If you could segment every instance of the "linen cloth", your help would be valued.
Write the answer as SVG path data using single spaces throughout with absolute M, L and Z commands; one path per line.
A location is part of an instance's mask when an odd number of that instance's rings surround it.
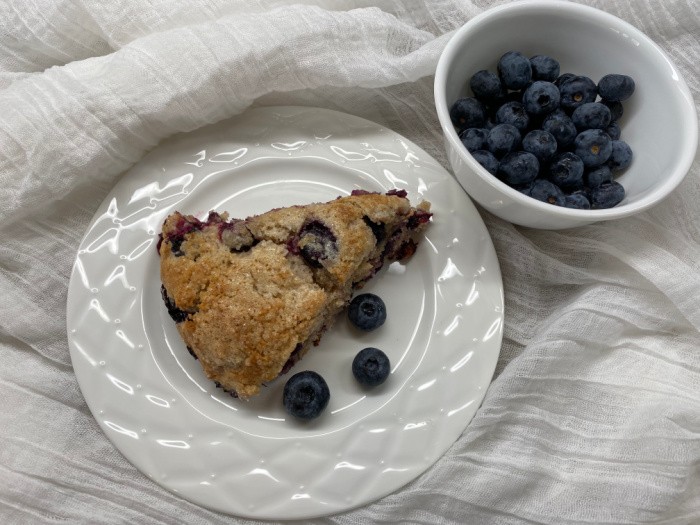
M 173 495 L 138 472 L 109 442 L 88 410 L 71 367 L 65 325 L 67 287 L 76 250 L 94 211 L 120 175 L 162 140 L 238 114 L 251 105 L 297 104 L 327 107 L 368 118 L 405 135 L 448 167 L 433 103 L 432 82 L 438 56 L 453 31 L 481 11 L 502 2 L 483 0 L 311 0 L 307 1 L 239 0 L 6 0 L 0 6 L 0 352 L 0 521 L 4 523 L 242 523 L 246 520 L 209 511 Z M 315 521 L 319 523 L 700 523 L 700 164 L 697 157 L 687 178 L 665 202 L 637 217 L 561 232 L 534 231 L 515 226 L 481 211 L 501 261 L 506 301 L 505 335 L 496 374 L 480 409 L 462 436 L 431 469 L 401 490 L 365 507 Z M 700 3 L 696 0 L 585 0 L 639 27 L 669 54 L 689 84 L 697 105 L 700 100 Z

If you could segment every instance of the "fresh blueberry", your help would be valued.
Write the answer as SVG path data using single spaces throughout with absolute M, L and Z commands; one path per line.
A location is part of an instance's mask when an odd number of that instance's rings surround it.
M 592 209 L 603 209 L 612 208 L 622 201 L 625 195 L 624 187 L 616 181 L 614 181 L 603 184 L 597 188 L 591 190 L 591 205 Z
M 338 254 L 338 250 L 335 236 L 328 226 L 317 220 L 313 220 L 302 227 L 299 233 L 298 238 L 297 245 L 302 257 L 306 263 L 315 268 L 321 268 L 326 260 L 335 258 Z
M 459 136 L 466 149 L 471 152 L 484 149 L 486 143 L 486 139 L 488 135 L 488 131 L 482 128 L 468 128 L 459 133 Z
M 527 152 L 531 153 L 541 162 L 550 159 L 557 150 L 557 142 L 555 137 L 547 131 L 541 130 L 532 130 L 522 139 L 522 149 Z
M 619 120 L 622 116 L 624 112 L 624 107 L 620 101 L 611 101 L 603 99 L 600 102 L 608 107 L 611 113 L 611 120 L 615 121 Z
M 476 98 L 470 97 L 465 97 L 457 100 L 452 106 L 450 110 L 450 116 L 453 124 L 457 129 L 478 128 L 482 127 L 486 120 L 486 113 L 484 107 Z
M 590 168 L 599 166 L 605 163 L 610 158 L 612 151 L 612 141 L 608 135 L 603 131 L 598 129 L 589 129 L 578 134 L 574 141 L 574 151 L 581 159 L 585 167 Z
M 471 153 L 474 159 L 492 175 L 496 175 L 497 173 L 499 163 L 495 156 L 490 151 L 482 150 L 478 150 Z
M 536 178 L 539 170 L 539 162 L 533 154 L 523 151 L 517 151 L 507 154 L 501 161 L 498 168 L 498 177 L 511 186 L 516 186 L 528 184 Z
M 560 63 L 551 57 L 546 55 L 536 55 L 530 58 L 530 63 L 532 71 L 532 79 L 553 82 L 558 78 L 560 71 Z
M 581 193 L 573 193 L 565 197 L 565 202 L 564 206 L 568 208 L 577 209 L 590 209 L 591 205 L 587 197 Z
M 614 141 L 620 139 L 621 133 L 621 129 L 619 125 L 616 121 L 612 121 L 604 130 L 607 135 Z
M 497 74 L 486 70 L 480 70 L 473 75 L 470 80 L 470 87 L 473 93 L 476 98 L 485 102 L 495 101 L 505 95 L 505 91 Z
M 330 390 L 325 380 L 318 373 L 311 371 L 303 371 L 293 375 L 286 383 L 283 392 L 283 403 L 286 410 L 289 414 L 303 420 L 310 420 L 319 416 L 328 404 L 330 397 Z
M 351 300 L 348 310 L 348 317 L 351 323 L 360 330 L 367 331 L 371 331 L 376 329 L 383 325 L 387 316 L 386 306 L 382 299 L 376 295 L 371 293 L 362 293 Z
M 588 102 L 595 102 L 597 95 L 597 88 L 595 83 L 588 77 L 579 75 L 568 79 L 562 82 L 559 87 L 561 97 L 560 102 L 561 107 L 572 112 L 577 107 Z
M 530 81 L 532 76 L 532 70 L 529 59 L 517 51 L 507 51 L 499 60 L 497 66 L 498 74 L 505 88 L 512 90 L 516 90 L 524 88 Z
M 564 73 L 557 77 L 553 82 L 558 88 L 562 83 L 563 83 L 575 77 L 575 75 L 571 73 Z
M 572 188 L 581 184 L 584 170 L 584 165 L 581 159 L 576 155 L 570 152 L 564 152 L 554 157 L 549 166 L 549 170 L 548 177 L 551 182 L 562 188 Z
M 607 166 L 614 172 L 620 171 L 626 169 L 631 164 L 633 156 L 632 150 L 626 142 L 619 140 L 613 140 L 612 143 L 611 153 L 607 162 Z
M 564 206 L 565 202 L 565 195 L 558 186 L 544 179 L 536 179 L 530 188 L 529 193 L 531 197 L 543 202 L 560 206 Z
M 388 356 L 382 351 L 376 348 L 368 347 L 360 351 L 353 360 L 352 365 L 352 372 L 357 381 L 362 385 L 372 387 L 377 386 L 385 382 L 389 375 L 390 371 L 390 362 Z
M 503 104 L 496 112 L 496 120 L 498 124 L 510 124 L 516 127 L 521 133 L 526 130 L 529 124 L 529 117 L 522 103 L 514 101 Z
M 601 185 L 612 181 L 612 173 L 609 167 L 605 166 L 601 166 L 597 168 L 587 172 L 584 175 L 584 183 L 590 188 L 596 188 Z
M 608 74 L 601 78 L 598 84 L 598 92 L 603 99 L 610 101 L 623 101 L 629 98 L 634 93 L 635 87 L 635 83 L 633 79 L 627 75 L 617 74 Z
M 546 81 L 539 80 L 534 82 L 524 91 L 522 99 L 525 110 L 529 114 L 538 116 L 548 114 L 555 110 L 559 107 L 560 99 L 560 92 L 554 84 Z
M 488 149 L 497 158 L 503 157 L 506 154 L 517 149 L 521 143 L 521 137 L 520 133 L 516 127 L 510 124 L 499 124 L 491 129 L 487 138 Z
M 565 148 L 571 144 L 572 144 L 578 132 L 571 118 L 563 112 L 555 111 L 544 119 L 542 125 L 542 129 L 552 134 L 555 138 L 559 148 Z
M 590 102 L 578 106 L 572 113 L 571 118 L 578 130 L 580 131 L 588 129 L 604 129 L 611 123 L 611 113 L 609 108 L 604 104 L 597 102 Z

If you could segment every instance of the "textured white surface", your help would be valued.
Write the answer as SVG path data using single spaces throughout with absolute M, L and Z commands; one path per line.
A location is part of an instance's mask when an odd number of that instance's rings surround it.
M 496 1 L 317 1 L 292 7 L 291 2 L 196 1 L 110 2 L 56 0 L 0 4 L 0 284 L 4 299 L 0 304 L 0 394 L 5 405 L 0 414 L 0 513 L 6 523 L 243 523 L 187 502 L 141 475 L 110 443 L 87 408 L 71 366 L 65 328 L 66 294 L 73 260 L 92 215 L 120 175 L 163 139 L 233 115 L 250 105 L 299 104 L 330 107 L 365 117 L 403 134 L 447 166 L 433 103 L 431 75 L 449 32 Z M 700 165 L 696 159 L 687 178 L 663 204 L 636 217 L 559 233 L 525 230 L 483 214 L 501 261 L 506 303 L 504 342 L 495 377 L 477 414 L 461 437 L 433 467 L 407 486 L 373 504 L 327 519 L 323 523 L 411 522 L 418 523 L 693 523 L 700 520 L 700 223 Z M 670 55 L 688 83 L 697 104 L 700 99 L 700 8 L 696 0 L 647 1 L 589 0 L 584 3 L 606 10 L 641 29 Z
M 69 287 L 67 325 L 72 364 L 86 402 L 106 435 L 133 464 L 157 483 L 196 503 L 239 516 L 286 519 L 333 514 L 371 502 L 407 484 L 433 464 L 458 438 L 480 405 L 493 375 L 501 345 L 504 314 L 502 282 L 496 254 L 481 217 L 452 176 L 425 152 L 396 133 L 355 116 L 320 108 L 256 107 L 233 119 L 167 140 L 126 173 L 103 202 L 80 245 Z M 407 263 L 392 263 L 362 289 L 380 295 L 387 305 L 388 320 L 379 330 L 359 334 L 341 315 L 336 324 L 288 375 L 267 384 L 259 395 L 247 401 L 235 400 L 215 387 L 189 353 L 162 303 L 156 246 L 162 221 L 175 210 L 205 219 L 210 210 L 228 211 L 242 218 L 277 207 L 329 201 L 358 189 L 383 193 L 396 188 L 406 190 L 412 203 L 430 201 L 434 216 L 416 254 Z M 287 416 L 282 406 L 283 386 L 293 372 L 316 370 L 328 382 L 332 396 L 322 416 L 303 424 Z M 367 345 L 385 350 L 392 364 L 390 377 L 380 388 L 364 389 L 351 377 L 352 359 Z

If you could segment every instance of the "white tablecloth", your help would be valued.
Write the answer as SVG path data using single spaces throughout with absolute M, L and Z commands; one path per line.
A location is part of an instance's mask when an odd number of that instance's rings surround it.
M 0 7 L 0 395 L 0 520 L 4 523 L 237 523 L 246 521 L 208 511 L 171 494 L 141 474 L 109 443 L 86 406 L 71 366 L 65 327 L 66 290 L 76 250 L 92 215 L 118 177 L 165 137 L 234 116 L 251 105 L 296 104 L 328 107 L 369 118 L 410 138 L 447 166 L 433 104 L 432 75 L 440 52 L 453 30 L 495 2 L 487 0 L 310 0 L 301 4 L 279 0 L 121 0 L 4 0 Z M 440 461 L 408 486 L 368 506 L 319 521 L 326 523 L 699 523 L 700 513 L 700 165 L 697 158 L 686 180 L 664 203 L 637 217 L 564 232 L 529 231 L 483 213 L 502 265 L 507 310 L 503 347 L 493 382 L 473 422 Z M 636 25 L 668 52 L 700 102 L 700 3 L 696 0 L 586 1 Z

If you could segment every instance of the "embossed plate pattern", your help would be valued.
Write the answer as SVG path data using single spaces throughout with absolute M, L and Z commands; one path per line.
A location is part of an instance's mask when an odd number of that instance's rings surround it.
M 364 119 L 318 108 L 277 107 L 252 109 L 235 119 L 174 138 L 160 145 L 119 181 L 98 211 L 78 251 L 69 287 L 67 325 L 72 362 L 84 397 L 101 428 L 127 459 L 157 483 L 193 502 L 226 513 L 255 518 L 294 519 L 333 514 L 373 501 L 403 486 L 429 468 L 461 434 L 481 402 L 494 371 L 503 335 L 503 288 L 497 259 L 487 230 L 469 199 L 449 173 L 425 152 L 401 136 Z M 162 303 L 156 242 L 163 219 L 174 210 L 205 216 L 209 210 L 228 211 L 232 217 L 243 217 L 280 206 L 330 200 L 358 188 L 383 192 L 396 187 L 406 189 L 412 202 L 430 200 L 435 216 L 414 257 L 405 264 L 393 263 L 364 288 L 382 296 L 388 307 L 388 322 L 376 332 L 358 334 L 343 316 L 294 370 L 314 369 L 325 377 L 332 391 L 329 406 L 319 419 L 303 424 L 286 416 L 280 400 L 285 378 L 271 382 L 259 397 L 245 402 L 227 396 L 204 376 L 197 362 L 188 354 Z M 355 354 L 365 346 L 376 346 L 388 353 L 393 366 L 388 382 L 375 390 L 365 390 L 354 381 L 350 365 Z

